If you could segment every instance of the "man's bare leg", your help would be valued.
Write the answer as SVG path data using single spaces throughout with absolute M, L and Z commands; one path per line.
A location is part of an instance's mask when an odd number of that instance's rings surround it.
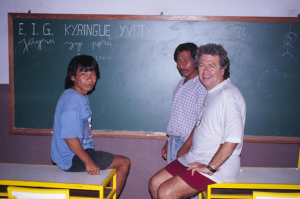
M 199 193 L 199 191 L 191 187 L 184 181 L 178 176 L 175 176 L 166 181 L 161 184 L 158 189 L 158 199 L 174 199 L 189 198 Z
M 115 157 L 112 163 L 109 167 L 109 169 L 113 169 L 114 168 L 116 169 L 116 173 L 117 183 L 116 192 L 117 198 L 118 198 L 123 189 L 129 172 L 130 166 L 130 159 L 129 159 L 126 157 L 118 155 L 115 155 Z M 110 186 L 112 186 L 112 183 L 114 182 L 110 182 Z
M 152 177 L 149 181 L 149 190 L 151 195 L 153 199 L 158 199 L 158 192 L 159 186 L 167 180 L 173 177 L 171 174 L 164 169 L 162 169 Z

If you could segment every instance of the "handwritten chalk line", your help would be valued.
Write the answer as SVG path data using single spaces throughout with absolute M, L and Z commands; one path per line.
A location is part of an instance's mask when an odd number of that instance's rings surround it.
M 266 70 L 262 75 L 258 83 L 259 86 L 261 82 L 261 81 L 265 74 L 269 73 L 270 72 L 275 72 L 276 74 L 284 76 L 285 79 L 286 77 L 286 75 L 282 73 L 280 73 L 276 70 L 278 69 L 274 69 L 270 70 Z

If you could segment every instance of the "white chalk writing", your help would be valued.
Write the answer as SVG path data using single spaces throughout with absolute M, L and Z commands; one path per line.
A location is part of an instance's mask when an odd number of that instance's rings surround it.
M 235 30 L 234 28 L 236 34 L 236 40 L 245 40 L 246 36 L 245 27 L 241 27 L 237 26 L 236 28 L 235 26 Z M 221 27 L 220 31 L 217 32 L 217 38 L 223 38 L 223 35 L 231 35 L 235 36 L 231 31 L 229 28 L 229 30 L 222 28 Z
M 108 46 L 112 46 L 112 45 L 111 41 L 109 41 L 103 40 L 98 42 L 94 42 L 90 43 L 92 44 L 93 51 L 94 50 L 96 46 L 97 47 L 100 49 L 102 44 L 103 45 Z
M 242 39 L 240 40 L 244 40 L 246 38 L 245 29 L 246 28 L 236 27 L 235 30 L 237 34 L 237 40 Z
M 27 42 L 25 38 L 24 39 L 17 43 L 19 43 L 19 44 L 23 43 L 25 46 L 24 51 L 23 49 L 23 54 L 26 51 L 30 50 L 29 49 L 28 47 L 32 45 L 38 45 L 38 50 L 42 50 L 42 46 L 43 42 L 45 44 L 55 44 L 54 39 L 47 39 L 49 40 L 44 39 L 40 39 L 36 40 L 33 38 L 29 39 L 28 42 Z
M 77 52 L 80 52 L 82 44 L 84 43 L 82 42 L 66 42 L 63 44 L 70 45 L 69 48 L 69 50 L 71 50 L 75 47 L 73 46 L 77 46 Z
M 97 61 L 100 60 L 107 60 L 105 59 L 111 60 L 112 58 L 108 56 L 106 56 L 96 55 L 95 58 Z
M 291 28 L 292 24 L 290 24 L 289 32 L 284 35 L 283 38 L 284 48 L 286 45 L 287 49 L 286 53 L 285 53 L 281 56 L 285 56 L 287 54 L 291 56 L 292 57 L 293 57 L 291 53 L 289 51 L 289 47 L 295 48 L 291 45 L 297 38 L 297 35 L 293 32 L 291 32 Z
M 278 69 L 274 69 L 270 70 L 267 70 L 262 74 L 258 83 L 259 86 L 261 83 L 261 81 L 266 74 L 270 72 L 274 72 L 278 75 L 280 75 L 284 77 L 285 79 L 286 77 L 286 75 L 282 73 L 280 73 L 276 70 Z
M 22 33 L 23 30 L 22 25 L 23 27 L 23 23 L 19 23 L 19 35 L 24 35 L 23 31 Z
M 121 29 L 121 33 L 120 36 L 124 36 L 125 34 L 129 36 L 142 37 L 147 36 L 145 37 L 149 37 L 150 31 L 152 29 L 145 25 L 130 25 L 132 26 L 124 25 L 119 25 L 120 29 Z
M 50 27 L 49 29 L 50 23 L 44 23 L 42 27 L 42 31 L 43 35 L 54 35 L 51 32 L 51 31 Z M 19 23 L 19 35 L 26 35 L 31 33 L 29 32 L 22 32 L 24 31 L 23 27 L 24 23 Z M 36 32 L 36 23 L 31 23 L 32 27 L 32 31 L 31 35 L 38 35 L 40 34 Z
M 43 35 L 51 35 L 51 32 L 49 28 L 46 29 L 46 25 L 47 26 L 51 25 L 49 23 L 45 23 L 43 26 Z
M 106 25 L 96 24 L 81 24 L 69 25 L 65 24 L 65 35 L 84 36 L 110 36 L 109 31 L 110 33 L 109 27 L 110 29 L 110 25 L 104 24 Z

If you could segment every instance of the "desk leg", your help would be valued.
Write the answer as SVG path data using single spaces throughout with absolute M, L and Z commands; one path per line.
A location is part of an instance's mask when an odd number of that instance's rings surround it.
M 113 178 L 113 189 L 117 190 L 116 189 L 117 184 L 116 177 L 116 173 Z M 113 199 L 117 199 L 116 196 L 116 190 L 114 195 L 113 198 Z
M 207 188 L 207 192 L 206 199 L 211 199 L 211 188 L 208 184 Z
M 298 167 L 300 170 L 300 147 L 299 149 L 299 154 L 298 163 Z
M 101 188 L 99 192 L 100 199 L 104 199 L 104 187 L 102 185 Z
M 199 193 L 198 198 L 201 199 L 207 199 L 207 196 L 206 191 L 203 191 Z

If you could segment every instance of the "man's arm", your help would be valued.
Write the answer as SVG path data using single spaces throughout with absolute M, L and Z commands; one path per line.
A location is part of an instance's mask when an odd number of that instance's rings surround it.
M 238 144 L 238 143 L 225 142 L 224 144 L 221 144 L 218 150 L 210 162 L 209 165 L 212 169 L 219 171 L 220 169 L 219 167 L 229 158 Z M 194 171 L 198 171 L 209 175 L 214 175 L 212 174 L 214 173 L 207 169 L 207 165 L 196 162 L 192 163 L 190 163 L 189 166 L 188 170 L 192 170 L 192 176 L 194 173 Z
M 189 137 L 183 145 L 179 150 L 177 154 L 177 158 L 178 158 L 187 153 L 190 149 L 192 145 L 192 142 L 194 131 L 196 127 L 196 125 L 195 125 Z
M 65 140 L 71 151 L 75 153 L 85 164 L 86 170 L 89 174 L 94 175 L 99 175 L 100 171 L 100 169 L 89 156 L 85 151 L 82 146 L 78 138 L 77 137 L 75 138 L 71 138 L 65 139 Z

